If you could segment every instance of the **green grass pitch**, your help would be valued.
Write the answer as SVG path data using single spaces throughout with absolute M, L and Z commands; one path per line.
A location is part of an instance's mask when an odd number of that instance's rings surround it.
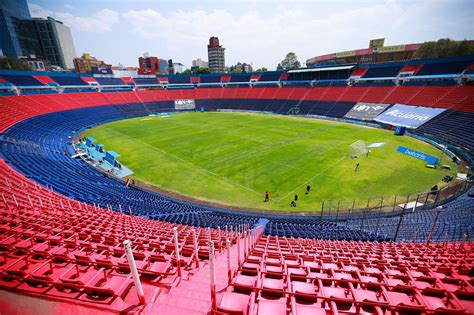
M 222 205 L 251 209 L 308 212 L 320 212 L 322 202 L 334 204 L 339 200 L 341 209 L 350 207 L 355 199 L 357 208 L 365 206 L 368 199 L 376 200 L 383 196 L 387 205 L 393 202 L 393 196 L 427 191 L 435 184 L 442 186 L 441 180 L 448 172 L 428 169 L 423 161 L 396 152 L 397 146 L 402 145 L 441 158 L 442 152 L 429 144 L 406 136 L 397 137 L 390 131 L 337 122 L 295 117 L 247 113 L 206 112 L 202 113 L 178 113 L 165 118 L 155 117 L 142 117 L 105 124 L 89 130 L 86 136 L 93 136 L 109 150 L 114 150 L 121 154 L 120 161 L 134 172 L 133 179 L 172 193 Z M 362 139 L 367 145 L 377 142 L 387 142 L 384 146 L 371 149 L 369 156 L 352 160 L 348 155 L 349 144 Z M 295 208 L 289 206 L 296 193 L 299 197 Z M 263 203 L 265 190 L 270 192 L 270 202 Z M 444 156 L 442 164 L 451 164 L 454 174 L 455 166 Z M 304 194 L 308 183 L 312 187 L 309 194 Z M 360 163 L 359 171 L 354 171 L 356 163 Z M 406 201 L 400 197 L 400 203 Z

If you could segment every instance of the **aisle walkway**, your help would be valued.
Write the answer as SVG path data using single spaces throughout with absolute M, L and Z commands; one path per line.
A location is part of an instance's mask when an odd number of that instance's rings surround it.
M 178 286 L 171 289 L 168 294 L 161 295 L 153 305 L 148 306 L 145 311 L 156 310 L 159 314 L 180 315 L 195 315 L 210 314 L 211 306 L 210 277 L 210 269 L 208 261 L 201 263 L 200 268 L 191 275 L 189 280 L 182 280 Z M 216 251 L 215 269 L 217 300 L 219 302 L 228 285 L 227 258 L 226 251 L 224 250 L 219 253 Z M 237 243 L 230 247 L 231 255 L 231 264 L 232 270 L 237 270 Z M 241 258 L 243 261 L 243 239 L 241 239 Z

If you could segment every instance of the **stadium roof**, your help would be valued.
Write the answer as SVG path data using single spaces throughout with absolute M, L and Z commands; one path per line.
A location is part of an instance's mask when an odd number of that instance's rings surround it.
M 291 70 L 287 72 L 289 73 L 294 73 L 311 72 L 330 71 L 344 70 L 348 70 L 353 68 L 356 66 L 354 65 L 350 65 L 346 66 L 342 66 L 330 67 L 310 68 L 301 69 Z

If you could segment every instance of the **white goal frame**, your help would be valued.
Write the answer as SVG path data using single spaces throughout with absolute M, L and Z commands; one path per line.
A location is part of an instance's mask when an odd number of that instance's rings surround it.
M 348 155 L 352 158 L 357 158 L 361 156 L 366 155 L 368 152 L 367 146 L 366 146 L 364 141 L 362 140 L 358 140 L 356 141 L 350 145 L 350 149 L 348 153 Z

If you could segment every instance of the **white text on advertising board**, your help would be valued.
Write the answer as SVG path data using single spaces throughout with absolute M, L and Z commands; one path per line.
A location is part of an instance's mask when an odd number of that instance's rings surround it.
M 402 118 L 415 120 L 422 121 L 430 120 L 431 116 L 427 115 L 412 113 L 408 112 L 408 113 L 400 111 L 395 109 L 386 113 L 387 116 L 390 116 Z

